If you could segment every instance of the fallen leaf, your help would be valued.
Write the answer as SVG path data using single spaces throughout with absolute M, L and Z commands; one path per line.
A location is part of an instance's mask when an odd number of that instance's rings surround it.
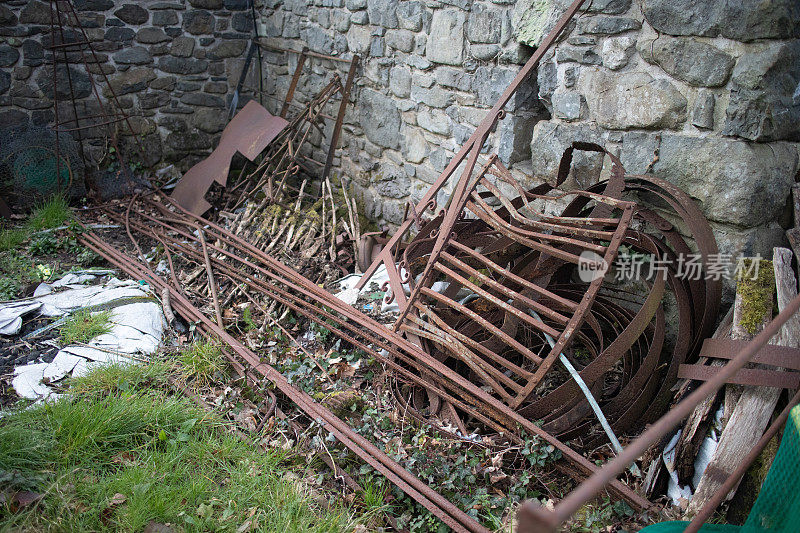
M 123 504 L 127 500 L 126 496 L 120 493 L 116 493 L 109 501 L 109 507 Z

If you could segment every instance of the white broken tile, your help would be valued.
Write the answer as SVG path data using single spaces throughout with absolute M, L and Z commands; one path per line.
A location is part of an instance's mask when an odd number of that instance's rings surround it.
M 43 378 L 50 382 L 58 381 L 71 372 L 78 362 L 86 360 L 84 358 L 74 355 L 61 349 L 56 355 L 52 362 L 46 367 L 43 374 Z
M 32 400 L 39 400 L 47 397 L 52 393 L 51 389 L 42 383 L 44 371 L 49 363 L 36 363 L 14 368 L 14 377 L 12 380 L 12 386 L 17 394 L 21 397 Z

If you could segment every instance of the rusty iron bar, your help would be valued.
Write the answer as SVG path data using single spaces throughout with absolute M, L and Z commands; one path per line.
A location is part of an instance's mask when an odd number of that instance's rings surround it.
M 331 170 L 335 153 L 338 147 L 341 130 L 345 116 L 346 108 L 349 102 L 352 87 L 360 59 L 360 55 L 354 55 L 351 61 L 346 79 L 345 84 L 341 93 L 341 99 L 336 120 L 330 141 L 329 148 L 322 176 L 323 181 L 327 179 Z
M 227 244 L 257 258 L 275 271 L 271 271 L 240 259 L 243 265 L 284 284 L 296 294 L 303 294 L 343 315 L 348 319 L 371 330 L 368 342 L 388 351 L 391 355 L 425 371 L 433 371 L 439 384 L 454 391 L 458 397 L 447 395 L 448 400 L 499 431 L 514 432 L 517 424 L 529 432 L 540 436 L 561 450 L 565 457 L 582 471 L 590 474 L 597 467 L 554 437 L 540 429 L 528 419 L 511 411 L 496 399 L 446 366 L 432 358 L 418 347 L 399 336 L 392 336 L 391 340 L 386 339 L 387 332 L 384 327 L 370 320 L 325 291 L 241 239 L 207 220 L 195 216 L 176 206 L 181 211 L 205 225 Z M 645 508 L 650 504 L 618 481 L 610 487 L 617 495 L 626 499 L 637 508 Z M 310 319 L 330 318 L 359 335 L 366 334 L 341 319 L 315 308 L 311 314 Z M 417 375 L 397 366 L 391 358 L 379 358 L 423 387 L 429 384 Z M 231 251 L 218 250 L 230 257 Z M 282 290 L 284 297 L 295 298 Z M 307 307 L 307 302 L 301 300 L 298 304 Z M 152 222 L 163 223 L 165 219 L 161 218 Z M 438 389 L 438 394 L 444 394 L 443 389 Z M 186 224 L 191 222 L 176 220 L 181 223 Z M 462 399 L 466 399 L 470 403 L 466 405 Z
M 153 283 L 160 288 L 168 288 L 174 303 L 184 317 L 193 322 L 201 322 L 206 330 L 219 338 L 253 369 L 273 383 L 313 420 L 318 421 L 341 442 L 374 468 L 454 530 L 487 533 L 486 529 L 395 462 L 327 409 L 317 403 L 306 393 L 294 387 L 274 368 L 260 361 L 258 356 L 217 325 L 196 308 L 173 287 L 162 279 L 146 266 L 118 251 L 88 230 L 79 237 L 83 244 L 133 276 Z

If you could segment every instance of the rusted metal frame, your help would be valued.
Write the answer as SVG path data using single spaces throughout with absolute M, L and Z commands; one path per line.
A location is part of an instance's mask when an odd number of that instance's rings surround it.
M 71 25 L 73 30 L 78 29 L 81 33 L 85 40 L 89 41 L 88 35 L 80 22 L 78 14 L 71 0 L 66 0 L 76 23 Z M 93 79 L 93 74 L 89 73 L 88 65 L 84 49 L 80 48 L 84 65 L 91 80 L 92 87 L 101 109 L 102 113 L 107 113 L 100 97 Z M 113 101 L 119 110 L 123 113 L 121 105 L 119 104 L 118 97 L 107 75 L 103 69 L 99 69 L 107 87 L 112 96 Z M 125 121 L 134 139 L 139 150 L 140 156 L 144 158 L 144 150 L 130 123 L 129 118 L 126 113 Z M 115 132 L 112 132 L 112 139 L 117 150 L 119 162 L 125 168 L 124 172 L 131 178 L 129 170 L 122 160 L 116 142 L 117 140 Z M 96 65 L 101 63 L 95 51 L 93 46 L 89 45 L 89 50 Z
M 673 430 L 693 410 L 695 406 L 707 397 L 715 393 L 765 345 L 800 308 L 800 296 L 796 296 L 754 339 L 731 360 L 711 379 L 705 382 L 649 427 L 636 439 L 627 445 L 626 449 L 555 505 L 553 512 L 542 509 L 537 510 L 545 522 L 557 525 L 565 521 L 576 512 L 588 501 L 595 497 L 609 482 L 613 480 L 649 448 Z M 555 531 L 555 528 L 540 531 Z
M 324 106 L 337 91 L 341 92 L 342 88 L 340 80 L 337 73 L 331 81 L 332 89 L 326 97 L 318 102 L 316 109 L 312 106 L 310 109 L 305 131 L 295 150 L 295 154 L 292 154 L 292 162 L 297 161 L 297 158 L 301 156 L 300 151 L 305 144 L 312 127 L 319 127 L 316 123 L 318 116 L 321 112 Z M 277 190 L 275 201 L 279 201 L 287 177 L 285 174 Z
M 603 281 L 603 277 L 599 277 L 590 283 L 577 309 L 566 326 L 548 355 L 536 371 L 523 392 L 519 395 L 517 400 L 511 407 L 515 409 L 519 408 L 536 388 L 543 377 L 550 369 L 557 358 L 564 350 L 570 341 L 573 333 L 579 328 L 583 321 L 586 313 L 591 306 L 595 296 Z M 616 256 L 619 247 L 624 237 L 633 215 L 633 205 L 629 204 L 623 208 L 618 227 L 608 246 L 603 259 L 606 264 L 612 264 Z
M 756 444 L 748 453 L 732 473 L 698 512 L 684 530 L 684 533 L 697 533 L 705 522 L 710 519 L 717 507 L 723 503 L 730 492 L 735 489 L 741 479 L 769 443 L 777 434 L 787 421 L 793 407 L 800 403 L 800 391 L 797 391 L 789 401 L 786 406 L 771 424 Z M 786 495 L 790 497 L 796 497 L 796 495 Z
M 244 346 L 200 312 L 174 288 L 164 282 L 147 267 L 137 269 L 131 264 L 136 262 L 105 244 L 91 233 L 85 233 L 81 237 L 90 248 L 134 275 L 156 283 L 160 286 L 168 288 L 175 298 L 183 307 L 184 311 L 192 309 L 190 318 L 201 323 L 224 342 L 254 369 L 271 381 L 299 407 L 315 420 L 323 419 L 323 426 L 362 459 L 372 466 L 449 526 L 458 531 L 489 532 L 485 528 L 403 468 L 329 411 L 317 403 L 304 392 L 294 387 L 278 372 L 272 367 L 261 362 L 258 356 Z
M 588 473 L 596 469 L 594 465 L 568 447 L 544 432 L 529 420 L 519 416 L 512 412 L 504 413 L 527 431 L 539 435 L 562 451 L 565 457 L 582 470 Z M 469 389 L 475 389 L 472 395 L 483 396 L 479 401 L 483 401 L 475 407 L 482 408 L 498 401 L 451 371 L 447 367 L 440 365 L 439 371 L 445 374 L 451 374 L 452 380 L 456 382 L 461 381 L 460 385 Z M 615 482 L 611 488 L 617 495 L 624 498 L 637 508 L 643 508 L 649 505 L 647 501 L 630 491 L 625 485 Z M 383 326 L 377 325 L 379 336 L 371 339 L 373 343 L 388 351 L 393 355 L 397 357 L 402 355 L 393 344 L 384 340 L 386 333 Z M 406 349 L 410 348 L 418 352 L 414 358 L 405 362 L 414 364 L 417 360 L 430 360 L 429 356 L 401 337 L 393 340 L 400 344 L 409 344 Z M 318 289 L 325 294 L 330 295 L 310 283 L 305 289 L 296 286 L 294 290 L 300 289 L 301 294 L 307 290 L 313 291 Z M 397 370 L 402 372 L 402 367 L 398 367 L 392 360 L 378 357 Z M 463 403 L 455 399 L 446 397 L 441 391 L 436 391 L 455 405 L 460 405 L 464 408 Z M 337 307 L 338 298 L 336 301 L 325 302 L 333 308 Z M 409 378 L 420 380 L 417 375 L 405 373 Z M 326 318 L 333 318 L 326 313 L 320 312 Z M 344 310 L 354 311 L 348 306 L 344 306 Z M 425 381 L 419 381 L 424 386 L 430 386 Z M 431 362 L 435 367 L 439 362 L 433 361 Z M 243 241 L 242 244 L 247 247 L 247 243 Z M 315 319 L 313 313 L 309 318 Z M 236 240 L 235 236 L 231 234 L 232 239 Z M 250 252 L 258 253 L 257 249 Z
M 752 386 L 784 388 L 794 390 L 800 388 L 800 373 L 763 369 L 740 369 L 737 373 L 732 376 L 727 383 Z M 697 365 L 683 364 L 679 366 L 678 377 L 688 379 L 706 381 L 717 374 L 718 367 L 714 367 L 705 365 Z
M 528 226 L 533 226 L 548 231 L 552 231 L 552 234 L 545 234 L 515 227 L 515 231 L 520 231 L 531 238 L 544 238 L 556 242 L 573 243 L 573 240 L 555 234 L 558 233 L 567 233 L 597 239 L 609 240 L 613 236 L 613 232 L 608 231 L 590 230 L 559 224 L 552 224 L 542 223 L 522 215 L 504 195 L 488 180 L 484 178 L 478 183 L 486 188 L 499 200 L 513 220 Z M 490 209 L 479 193 L 473 192 L 473 199 L 486 210 Z M 600 253 L 604 252 L 604 248 L 587 242 L 585 246 L 596 246 L 600 250 L 594 250 Z
M 408 319 L 420 326 L 434 332 L 440 331 L 474 350 L 493 362 L 505 367 L 519 376 L 528 377 L 531 373 L 498 355 L 470 337 L 463 334 L 452 327 L 442 318 L 431 309 L 426 307 L 421 302 L 414 303 L 421 312 L 425 312 L 433 324 L 418 316 Z M 492 373 L 509 387 L 516 390 L 522 387 L 512 379 L 480 357 L 476 357 L 475 361 L 487 371 Z
M 262 187 L 267 186 L 267 198 L 273 198 L 272 185 L 274 176 L 279 173 L 279 169 L 283 168 L 288 154 L 290 164 L 296 161 L 296 156 L 307 138 L 313 121 L 324 105 L 341 86 L 335 79 L 328 83 L 314 100 L 305 108 L 304 112 L 297 116 L 285 130 L 286 136 L 280 139 L 280 143 L 274 153 L 268 155 L 264 160 L 243 182 L 248 182 L 263 169 L 262 175 L 258 182 L 241 195 L 235 207 L 239 207 L 253 194 Z M 299 140 L 304 122 L 307 126 Z M 285 173 L 281 183 L 285 183 L 288 173 Z M 296 141 L 297 147 L 293 151 L 292 146 Z M 277 163 L 274 162 L 280 153 L 280 158 Z M 274 163 L 273 171 L 268 167 Z
M 478 418 L 488 425 L 494 427 L 499 431 L 504 431 L 496 423 L 477 412 L 456 399 L 448 396 L 441 391 L 436 391 L 449 401 L 477 417 Z M 620 496 L 626 498 L 634 505 L 638 507 L 642 507 L 642 502 L 647 505 L 646 501 L 640 498 L 636 495 L 632 493 L 626 488 L 622 488 L 621 491 L 615 490 Z M 357 342 L 353 339 L 342 335 L 341 332 L 336 333 L 342 338 L 364 350 L 370 352 L 369 348 L 362 344 Z M 376 354 L 376 358 L 383 361 L 390 366 L 399 371 L 403 371 L 402 367 L 399 367 L 390 360 L 382 358 L 379 354 Z M 297 311 L 315 321 L 324 322 L 309 312 L 304 312 L 301 308 L 293 308 Z M 530 426 L 535 429 L 537 427 L 526 420 L 525 421 L 519 422 L 523 427 Z M 336 318 L 323 312 L 322 311 L 323 319 L 334 319 Z M 406 375 L 412 379 L 419 380 L 418 376 L 406 372 Z M 570 455 L 570 453 L 575 454 L 568 448 L 566 448 L 565 453 L 566 457 Z M 536 430 L 529 427 L 528 429 L 535 432 Z M 513 434 L 508 435 L 514 438 Z M 420 381 L 420 383 L 425 383 L 424 381 Z
M 510 84 L 498 99 L 482 121 L 437 179 L 423 196 L 417 205 L 418 211 L 422 212 L 431 200 L 435 199 L 439 191 L 449 179 L 451 175 L 467 156 L 483 134 L 483 131 L 495 123 L 500 113 L 521 84 L 533 73 L 542 58 L 549 50 L 586 0 L 574 0 L 526 63 L 520 70 Z M 399 245 L 411 226 L 413 221 L 405 220 L 400 226 L 397 231 L 363 275 L 356 287 L 361 290 L 382 263 L 387 264 L 393 260 L 393 250 Z
M 421 363 L 442 377 L 447 385 L 459 388 L 462 398 L 475 399 L 474 408 L 489 413 L 484 417 L 512 428 L 517 425 L 530 433 L 538 436 L 561 451 L 564 457 L 585 474 L 591 474 L 598 470 L 596 466 L 571 448 L 540 428 L 530 420 L 516 413 L 501 402 L 440 362 L 432 358 L 417 346 L 401 336 L 389 334 L 384 326 L 359 313 L 328 292 L 302 277 L 291 269 L 234 234 L 215 224 L 187 211 L 167 198 L 175 207 L 189 217 L 199 221 L 218 232 L 233 246 L 249 254 L 275 269 L 276 273 L 265 271 L 268 276 L 277 278 L 293 290 L 306 293 L 316 301 L 337 311 L 347 318 L 367 328 L 374 336 L 370 340 L 396 357 L 401 356 L 403 351 L 412 357 L 405 359 L 413 363 Z M 607 483 L 610 490 L 627 501 L 636 508 L 643 509 L 650 507 L 650 503 L 619 481 L 614 480 Z M 382 358 L 390 367 L 393 362 L 390 358 Z M 464 404 L 460 401 L 448 399 L 453 405 Z M 295 285 L 293 281 L 299 281 L 300 285 Z
M 398 317 L 392 327 L 393 331 L 397 331 L 407 315 L 413 308 L 413 304 L 420 294 L 420 290 L 428 284 L 433 272 L 433 264 L 438 260 L 438 256 L 450 238 L 450 234 L 460 214 L 462 207 L 462 200 L 465 196 L 471 181 L 471 177 L 482 148 L 495 121 L 485 124 L 472 149 L 469 158 L 453 193 L 448 200 L 449 206 L 445 208 L 441 225 L 437 230 L 436 240 L 430 253 L 429 258 L 421 275 L 417 286 L 412 289 L 407 303 L 401 309 Z M 479 171 L 477 179 L 481 178 L 491 165 L 496 155 L 492 155 L 488 163 Z M 401 288 L 393 286 L 393 293 Z
M 338 147 L 342 127 L 345 116 L 346 108 L 349 102 L 350 94 L 358 65 L 361 57 L 357 54 L 352 57 L 344 87 L 341 93 L 341 99 L 336 120 L 332 134 L 322 177 L 323 180 L 327 179 L 331 170 L 335 153 Z
M 579 304 L 556 294 L 525 279 L 502 267 L 485 256 L 455 240 L 448 244 L 458 250 L 481 262 L 489 269 L 497 272 L 506 278 L 518 284 L 535 293 L 539 296 L 548 300 L 555 306 L 559 306 L 563 309 L 573 311 L 577 308 Z
M 532 249 L 576 265 L 580 263 L 580 259 L 579 255 L 531 239 L 526 236 L 522 235 L 500 218 L 490 209 L 487 211 L 480 206 L 472 202 L 467 202 L 467 208 L 491 227 L 505 236 L 518 242 Z M 570 243 L 582 246 L 584 243 L 580 241 Z M 605 247 L 601 247 L 601 251 L 605 254 Z
M 280 112 L 280 117 L 285 118 L 288 111 L 290 102 L 293 100 L 294 95 L 308 52 L 308 48 L 304 47 L 300 53 L 287 94 Z

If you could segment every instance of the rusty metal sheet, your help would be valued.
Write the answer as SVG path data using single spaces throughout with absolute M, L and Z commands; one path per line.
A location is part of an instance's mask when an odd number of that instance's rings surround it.
M 219 144 L 208 157 L 191 168 L 178 183 L 170 197 L 193 214 L 201 215 L 211 208 L 211 204 L 206 201 L 205 195 L 215 181 L 224 187 L 226 185 L 232 156 L 238 151 L 252 162 L 288 124 L 285 119 L 271 115 L 268 111 L 252 99 L 234 117 L 223 131 Z

